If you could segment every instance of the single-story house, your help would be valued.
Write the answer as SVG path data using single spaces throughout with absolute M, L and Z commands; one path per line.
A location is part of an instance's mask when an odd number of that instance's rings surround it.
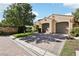
M 42 19 L 40 19 L 34 23 L 35 26 L 39 26 L 39 27 L 41 31 L 41 32 L 46 33 L 55 33 L 66 34 L 70 34 L 70 32 L 74 25 L 74 16 L 70 15 L 61 15 L 57 14 L 53 14 L 49 16 Z

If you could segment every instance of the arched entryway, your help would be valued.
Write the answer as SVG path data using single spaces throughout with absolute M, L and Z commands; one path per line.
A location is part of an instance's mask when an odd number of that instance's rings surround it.
M 58 22 L 60 23 L 56 23 L 56 33 L 63 34 L 67 34 L 68 32 L 69 23 L 67 22 Z
M 42 32 L 44 33 L 48 30 L 49 26 L 49 23 L 45 23 L 43 24 L 42 25 Z

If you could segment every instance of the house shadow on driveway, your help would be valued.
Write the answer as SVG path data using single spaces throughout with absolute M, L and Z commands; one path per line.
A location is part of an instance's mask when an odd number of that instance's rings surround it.
M 35 41 L 37 43 L 48 42 L 46 43 L 51 42 L 62 42 L 62 40 L 64 40 L 68 38 L 68 36 L 63 34 L 48 34 L 40 33 L 37 33 L 33 34 L 33 35 L 21 38 L 20 40 L 23 40 L 30 43 L 30 42 L 34 42 Z
M 61 47 L 61 45 L 62 47 L 65 41 L 66 37 L 67 36 L 55 34 L 49 34 L 37 33 L 38 34 L 33 34 L 33 35 L 21 38 L 20 40 L 22 40 L 30 44 L 45 50 L 49 50 L 48 51 L 53 53 L 57 55 L 59 55 L 59 51 Z

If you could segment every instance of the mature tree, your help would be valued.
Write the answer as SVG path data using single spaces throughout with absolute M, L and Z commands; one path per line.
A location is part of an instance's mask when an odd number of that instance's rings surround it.
M 71 13 L 74 15 L 75 19 L 75 21 L 79 21 L 79 8 L 74 11 L 76 12 Z
M 32 6 L 30 4 L 26 3 L 16 3 L 11 5 L 7 8 L 8 9 L 4 11 L 4 19 L 6 19 L 1 22 L 5 25 L 6 24 L 7 25 L 14 26 L 18 26 L 31 25 L 33 24 L 33 20 L 35 19 L 36 15 L 32 13 Z

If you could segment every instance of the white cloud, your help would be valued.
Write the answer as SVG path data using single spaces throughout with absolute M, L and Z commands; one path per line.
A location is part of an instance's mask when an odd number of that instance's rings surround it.
M 0 14 L 4 12 L 4 10 L 8 9 L 6 8 L 11 4 L 2 4 L 1 2 L 0 7 Z
M 63 14 L 66 15 L 72 15 L 72 13 L 65 13 L 67 14 Z
M 74 9 L 79 8 L 79 4 L 73 3 L 64 3 L 64 6 L 66 6 Z
M 39 16 L 39 13 L 35 11 L 31 11 L 37 16 Z

